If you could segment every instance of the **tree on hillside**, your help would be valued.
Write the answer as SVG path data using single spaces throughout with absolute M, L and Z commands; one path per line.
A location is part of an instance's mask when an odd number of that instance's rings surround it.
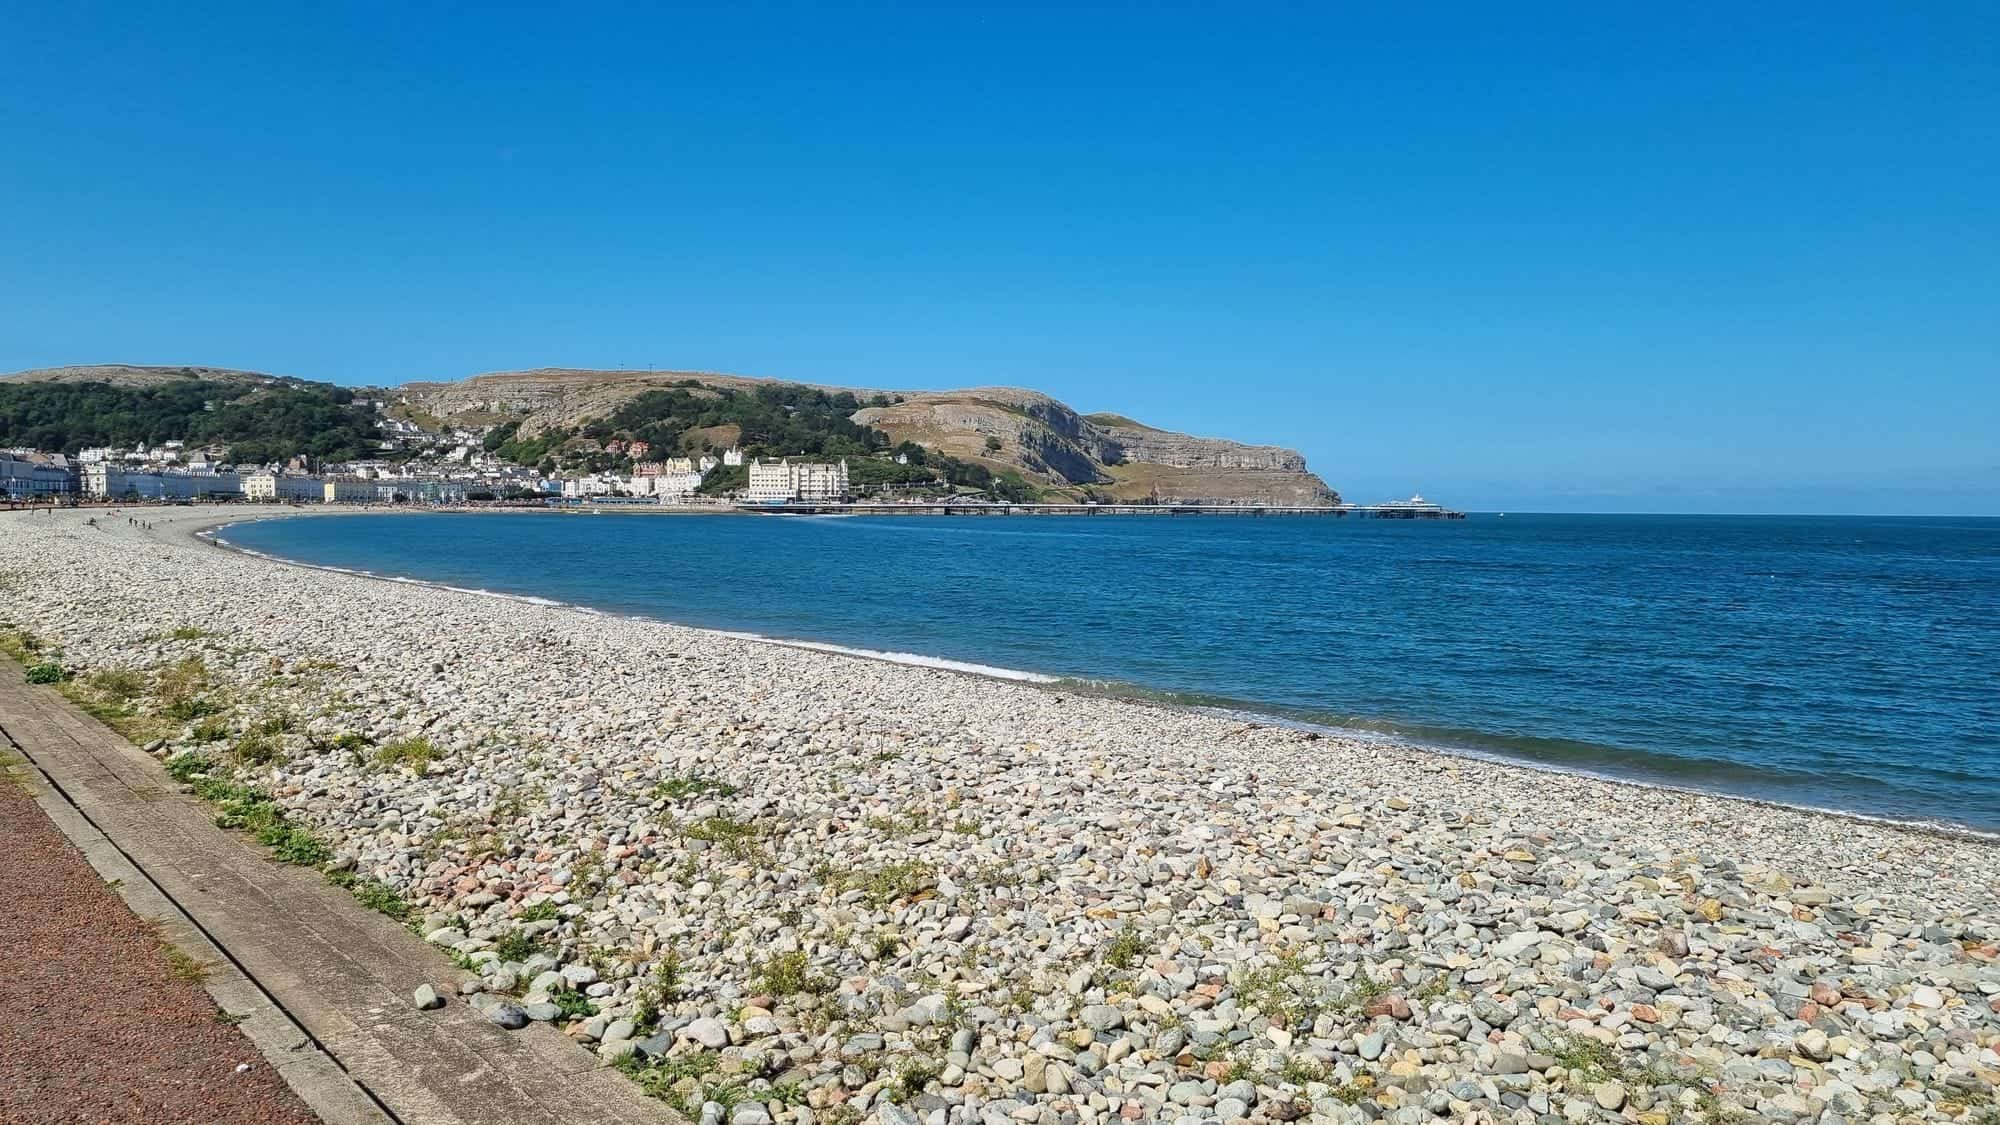
M 301 454 L 326 459 L 351 459 L 367 455 L 379 434 L 371 411 L 354 404 L 351 390 L 321 385 L 256 386 L 191 379 L 141 388 L 106 383 L 46 383 L 0 384 L 0 443 L 73 454 L 89 446 L 157 445 L 174 439 L 194 444 L 224 444 L 234 461 L 253 462 L 284 459 Z

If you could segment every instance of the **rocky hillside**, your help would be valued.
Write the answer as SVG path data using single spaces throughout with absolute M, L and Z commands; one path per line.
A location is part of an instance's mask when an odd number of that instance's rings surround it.
M 1339 503 L 1338 494 L 1307 469 L 1304 458 L 1293 450 L 1161 431 L 1113 414 L 1081 415 L 1059 400 L 1031 390 L 997 387 L 937 392 L 890 391 L 808 384 L 878 402 L 855 413 L 855 421 L 994 470 L 1015 469 L 1039 486 L 1123 500 L 1150 498 L 1319 505 Z M 519 418 L 523 435 L 603 417 L 641 392 L 693 379 L 716 386 L 753 387 L 767 380 L 702 372 L 645 372 L 544 369 L 490 374 L 452 382 L 412 383 L 398 389 L 413 410 L 441 421 L 481 425 Z
M 830 391 L 849 390 L 866 405 L 852 416 L 855 421 L 1000 473 L 1015 469 L 1033 484 L 1073 497 L 1319 505 L 1339 503 L 1339 495 L 1307 468 L 1304 458 L 1293 450 L 1161 431 L 1116 414 L 1082 415 L 1060 401 L 1035 391 L 998 386 L 929 393 L 805 384 Z M 705 372 L 669 371 L 605 371 L 552 368 L 487 374 L 460 380 L 411 382 L 384 392 L 400 415 L 427 425 L 482 427 L 513 421 L 522 437 L 605 418 L 643 392 L 695 380 L 717 387 L 750 388 L 775 381 Z M 7 377 L 24 382 L 104 382 L 149 387 L 178 379 L 260 382 L 278 378 L 253 372 L 201 367 L 99 365 L 40 369 Z
M 76 365 L 26 370 L 5 376 L 6 380 L 24 383 L 105 383 L 116 386 L 141 388 L 159 386 L 185 379 L 236 384 L 303 383 L 307 381 L 293 378 L 243 370 L 197 366 L 101 364 L 97 365 Z
M 1292 450 L 1161 431 L 1115 415 L 1084 416 L 1049 396 L 1021 389 L 988 387 L 962 391 L 909 393 L 892 405 L 863 408 L 854 420 L 883 430 L 896 440 L 911 440 L 956 456 L 1020 469 L 1032 481 L 1051 486 L 1089 486 L 1116 499 L 1160 498 L 1318 505 L 1338 503 L 1338 495 L 1307 468 L 1303 456 Z

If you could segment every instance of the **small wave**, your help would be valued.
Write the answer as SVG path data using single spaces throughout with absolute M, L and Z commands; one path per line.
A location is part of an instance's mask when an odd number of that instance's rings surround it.
M 1063 682 L 1061 677 L 1027 671 L 912 653 L 861 648 L 828 643 L 768 636 L 749 632 L 726 630 L 711 630 L 721 635 L 743 640 L 826 653 L 851 656 L 897 664 L 978 675 L 990 678 L 1037 684 L 1054 684 Z

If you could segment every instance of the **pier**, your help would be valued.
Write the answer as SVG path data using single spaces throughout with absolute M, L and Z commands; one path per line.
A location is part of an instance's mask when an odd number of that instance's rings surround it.
M 739 512 L 776 515 L 1068 516 L 1162 516 L 1317 517 L 1387 519 L 1462 520 L 1466 514 L 1433 505 L 1417 506 L 1403 502 L 1374 505 L 1291 506 L 1281 505 L 1086 503 L 1024 503 L 944 500 L 933 502 L 792 502 L 734 505 Z

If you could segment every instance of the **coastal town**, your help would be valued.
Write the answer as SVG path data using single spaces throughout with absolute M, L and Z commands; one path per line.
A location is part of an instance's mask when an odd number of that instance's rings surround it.
M 1057 514 L 1147 511 L 1355 515 L 1401 519 L 1460 519 L 1464 516 L 1417 495 L 1376 505 L 1335 504 L 1303 506 L 1151 499 L 1138 503 L 1020 503 L 973 489 L 953 489 L 942 474 L 923 488 L 868 488 L 859 496 L 847 461 L 749 457 L 736 447 L 711 455 L 652 458 L 645 442 L 610 442 L 608 451 L 635 459 L 629 470 L 550 475 L 506 462 L 479 447 L 479 435 L 459 434 L 450 448 L 420 462 L 373 460 L 338 462 L 315 468 L 303 457 L 282 465 L 240 466 L 225 462 L 226 450 L 216 447 L 192 448 L 175 439 L 152 446 L 84 448 L 76 456 L 25 449 L 0 450 L 0 500 L 18 503 L 177 503 L 245 501 L 254 503 L 460 506 L 473 503 L 783 510 L 804 512 L 927 513 L 969 510 L 966 505 Z M 742 469 L 742 485 L 708 496 L 703 487 L 718 469 Z M 896 465 L 910 465 L 908 453 L 890 454 Z
M 846 463 L 751 458 L 732 448 L 716 456 L 649 458 L 645 443 L 613 443 L 613 451 L 635 458 L 629 471 L 548 475 L 504 461 L 479 447 L 479 434 L 456 434 L 420 461 L 356 460 L 315 465 L 299 456 L 283 464 L 245 466 L 228 463 L 223 446 L 194 447 L 178 440 L 126 448 L 85 448 L 75 455 L 18 448 L 0 451 L 0 496 L 17 500 L 140 502 L 223 501 L 448 505 L 491 500 L 626 502 L 678 505 L 698 503 L 700 486 L 719 467 L 744 467 L 747 482 L 736 494 L 748 503 L 825 502 L 852 497 Z

